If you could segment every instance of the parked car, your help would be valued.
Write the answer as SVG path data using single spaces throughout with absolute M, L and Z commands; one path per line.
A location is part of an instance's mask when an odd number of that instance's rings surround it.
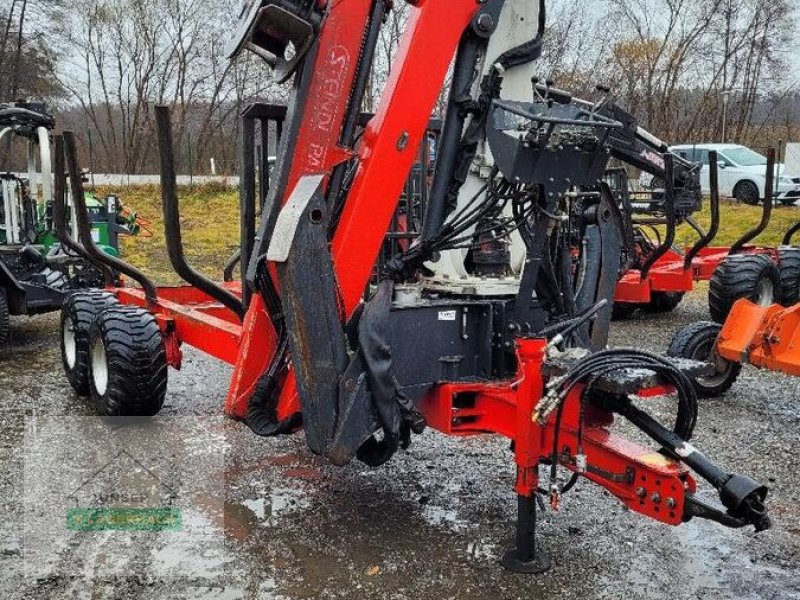
M 761 154 L 744 146 L 732 144 L 710 144 L 679 145 L 670 147 L 670 151 L 689 160 L 702 163 L 701 184 L 704 193 L 708 193 L 710 188 L 709 179 L 709 151 L 714 150 L 718 153 L 720 195 L 727 197 L 731 197 L 748 204 L 754 205 L 759 203 L 764 197 L 767 158 Z M 774 199 L 785 205 L 794 205 L 800 198 L 800 173 L 785 173 L 785 166 L 779 163 L 776 167 L 776 177 Z

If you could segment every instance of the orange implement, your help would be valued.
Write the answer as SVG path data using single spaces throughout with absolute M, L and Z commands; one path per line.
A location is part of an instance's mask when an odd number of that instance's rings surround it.
M 748 363 L 758 367 L 793 375 L 800 376 L 800 303 L 786 309 L 778 304 L 766 307 L 760 306 L 743 298 L 735 303 L 722 329 L 717 342 L 717 351 L 720 356 L 733 362 Z

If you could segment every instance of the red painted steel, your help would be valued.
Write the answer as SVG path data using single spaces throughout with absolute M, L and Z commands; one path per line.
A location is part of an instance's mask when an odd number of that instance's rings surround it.
M 716 347 L 718 354 L 729 361 L 751 364 L 758 367 L 781 372 L 791 375 L 800 376 L 800 303 L 788 308 L 777 305 L 763 307 L 743 298 L 735 303 L 720 333 Z
M 279 201 L 283 205 L 301 177 L 312 174 L 329 174 L 334 166 L 350 157 L 350 153 L 338 145 L 347 106 L 349 91 L 353 86 L 366 24 L 371 6 L 371 0 L 350 0 L 331 9 L 320 31 L 315 68 L 308 86 L 308 103 L 299 102 L 293 109 L 304 111 L 301 128 L 289 154 L 280 160 L 291 160 L 291 171 Z M 226 413 L 238 418 L 243 418 L 259 377 L 266 369 L 275 351 L 277 337 L 260 295 L 254 293 L 244 324 L 239 354 L 235 366 L 225 406 Z M 286 410 L 286 404 L 296 404 L 296 400 L 286 399 L 280 410 Z
M 647 278 L 642 279 L 639 269 L 630 269 L 621 278 L 616 287 L 614 302 L 645 304 L 651 302 L 651 292 L 688 292 L 694 290 L 694 283 L 700 281 L 709 281 L 719 265 L 729 254 L 730 247 L 708 247 L 701 250 L 693 260 L 690 269 L 684 269 L 684 258 L 680 253 L 670 250 L 653 265 Z M 776 248 L 747 246 L 742 249 L 742 253 L 769 255 L 773 260 L 777 260 L 778 253 Z
M 534 406 L 543 395 L 542 365 L 545 340 L 519 340 L 517 345 L 518 373 L 513 380 L 488 384 L 469 384 L 451 383 L 440 385 L 430 392 L 420 405 L 430 426 L 450 435 L 500 434 L 514 441 L 514 451 L 517 473 L 515 489 L 518 494 L 530 497 L 539 486 L 538 467 L 541 462 L 550 460 L 555 430 L 555 413 L 543 427 L 532 421 Z M 664 456 L 655 450 L 643 447 L 611 432 L 614 415 L 593 407 L 584 407 L 581 449 L 587 460 L 588 468 L 584 476 L 607 489 L 631 509 L 668 524 L 677 525 L 682 522 L 686 492 L 695 492 L 696 484 L 685 466 Z M 575 457 L 579 452 L 579 435 L 581 386 L 577 388 L 566 398 L 559 436 L 559 464 L 575 472 Z M 672 392 L 671 388 L 659 386 L 639 392 L 643 398 Z

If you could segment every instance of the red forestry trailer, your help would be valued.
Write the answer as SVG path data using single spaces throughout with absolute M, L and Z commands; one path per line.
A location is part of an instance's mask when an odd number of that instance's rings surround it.
M 83 220 L 77 250 L 140 283 L 140 288 L 112 288 L 73 296 L 61 314 L 64 369 L 77 393 L 89 395 L 104 415 L 155 415 L 165 397 L 168 367 L 180 368 L 182 344 L 188 344 L 235 366 L 224 411 L 262 437 L 304 431 L 309 450 L 341 466 L 355 459 L 377 468 L 428 426 L 448 435 L 498 434 L 511 440 L 518 502 L 517 544 L 502 559 L 507 568 L 526 573 L 542 572 L 550 563 L 535 541 L 537 497 L 544 494 L 554 509 L 581 476 L 601 486 L 634 511 L 674 526 L 699 516 L 732 527 L 768 528 L 765 486 L 719 467 L 689 442 L 697 419 L 697 398 L 689 378 L 709 369 L 703 362 L 669 359 L 635 349 L 605 349 L 614 287 L 619 275 L 624 220 L 603 177 L 610 155 L 609 140 L 643 136 L 633 120 L 612 106 L 575 100 L 529 75 L 541 51 L 545 25 L 544 4 L 522 0 L 413 0 L 405 32 L 375 115 L 359 128 L 359 115 L 381 27 L 392 4 L 384 0 L 262 0 L 248 4 L 232 52 L 252 51 L 270 61 L 279 79 L 291 82 L 291 99 L 257 227 L 252 114 L 245 115 L 241 178 L 241 260 L 244 282 L 217 284 L 193 270 L 184 259 L 168 109 L 156 108 L 165 223 L 170 261 L 188 286 L 157 289 L 144 274 L 121 261 L 99 255 Z M 388 261 L 376 263 L 392 223 L 454 55 L 453 75 L 421 232 L 414 229 L 419 202 L 407 194 L 404 220 L 388 238 L 401 241 Z M 649 396 L 672 393 L 677 401 L 675 427 L 663 426 L 646 411 Z M 636 444 L 614 431 L 616 418 L 625 418 L 655 442 L 654 448 Z M 81 190 L 73 136 L 65 131 L 63 145 L 73 190 Z M 700 499 L 693 471 L 719 492 L 720 505 Z
M 614 315 L 619 318 L 630 317 L 638 308 L 650 312 L 669 312 L 677 306 L 685 293 L 693 290 L 697 281 L 709 281 L 709 309 L 712 319 L 722 324 L 736 301 L 745 298 L 763 307 L 778 303 L 788 307 L 800 300 L 797 289 L 800 285 L 800 248 L 792 245 L 792 237 L 800 227 L 800 221 L 786 233 L 781 246 L 777 248 L 751 245 L 752 241 L 768 227 L 772 213 L 775 166 L 775 149 L 769 149 L 767 157 L 765 195 L 760 222 L 729 247 L 710 246 L 719 231 L 720 221 L 717 152 L 709 152 L 711 225 L 706 233 L 689 215 L 684 219 L 700 234 L 697 243 L 681 252 L 674 246 L 677 216 L 667 205 L 663 219 L 632 217 L 639 235 L 634 266 L 621 276 L 614 295 Z M 644 228 L 663 224 L 666 230 L 664 239 L 655 245 L 644 233 Z

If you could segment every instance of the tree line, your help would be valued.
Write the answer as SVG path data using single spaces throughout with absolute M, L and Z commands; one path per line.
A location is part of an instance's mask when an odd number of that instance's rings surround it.
M 288 88 L 271 83 L 268 66 L 253 56 L 229 62 L 224 50 L 234 29 L 240 0 L 12 0 L 0 9 L 0 102 L 23 98 L 45 100 L 56 115 L 59 127 L 75 130 L 81 142 L 81 162 L 97 172 L 151 173 L 157 170 L 153 104 L 171 105 L 178 165 L 182 172 L 208 173 L 212 157 L 219 173 L 235 173 L 240 112 L 252 101 L 285 102 Z M 538 70 L 578 96 L 593 96 L 596 83 L 612 87 L 614 100 L 634 113 L 645 128 L 671 142 L 719 141 L 725 128 L 726 139 L 759 146 L 800 137 L 800 87 L 788 64 L 797 18 L 791 0 L 597 0 L 549 0 L 547 45 Z M 406 3 L 398 1 L 384 28 L 363 109 L 372 110 L 389 74 L 408 10 Z

